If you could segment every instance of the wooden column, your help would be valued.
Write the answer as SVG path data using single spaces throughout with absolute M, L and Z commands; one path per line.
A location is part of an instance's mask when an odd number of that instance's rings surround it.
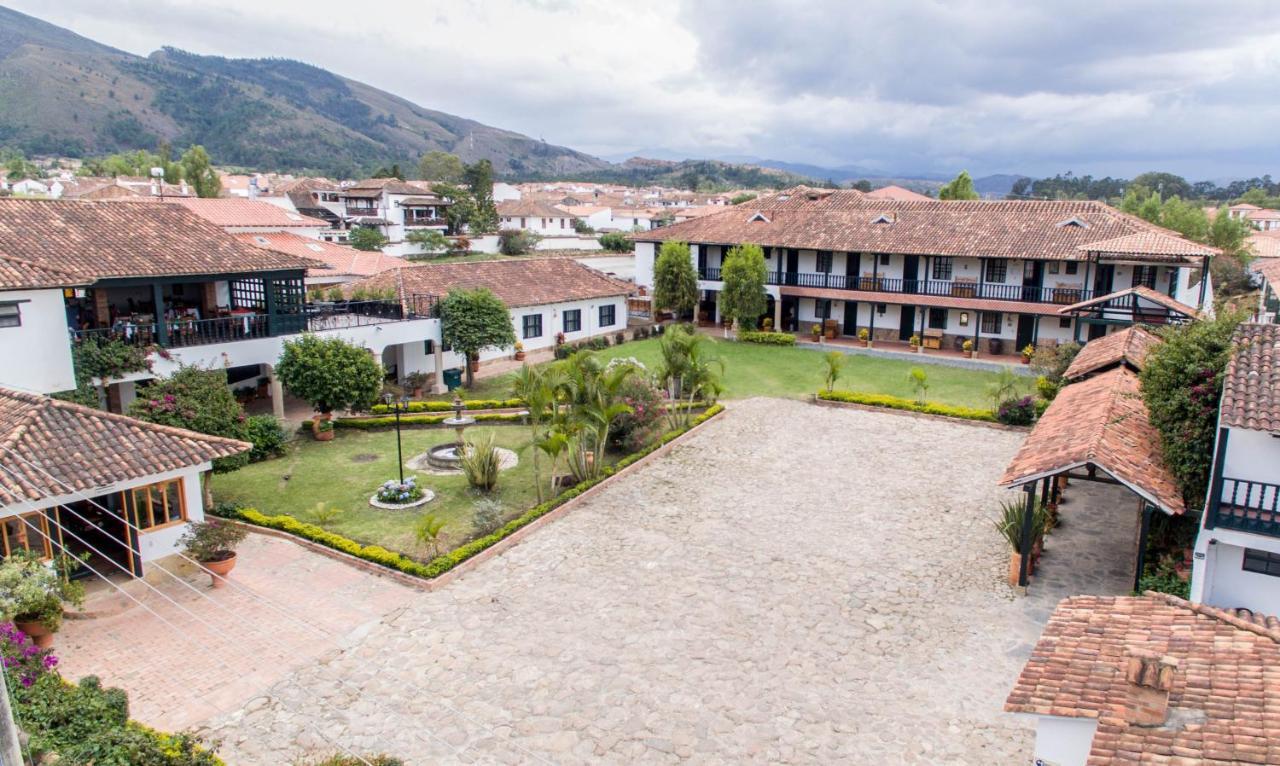
M 157 343 L 161 346 L 168 346 L 168 326 L 165 317 L 165 309 L 162 286 L 157 283 L 152 283 L 152 293 L 154 305 L 154 313 Z
M 980 343 L 979 330 L 981 324 L 982 312 L 975 310 L 974 315 L 974 328 L 973 347 L 972 351 L 976 353 L 980 351 L 979 346 Z
M 95 318 L 98 324 L 105 327 L 111 326 L 110 307 L 107 292 L 104 288 L 96 288 L 92 290 L 93 296 Z
M 217 287 L 215 282 L 206 282 L 202 284 L 202 319 L 208 319 L 216 316 L 217 304 Z
M 1033 534 L 1033 527 L 1035 512 L 1035 483 L 1031 482 L 1023 486 L 1023 490 L 1026 496 L 1023 521 L 1020 540 L 1020 559 L 1018 585 L 1025 588 L 1028 584 L 1030 559 Z
M 1145 558 L 1151 518 L 1155 507 L 1144 500 L 1141 503 L 1141 510 L 1137 558 L 1133 590 L 1138 591 L 1145 564 Z

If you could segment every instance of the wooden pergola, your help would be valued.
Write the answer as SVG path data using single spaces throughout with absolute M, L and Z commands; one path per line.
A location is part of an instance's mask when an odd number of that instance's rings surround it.
M 1200 311 L 1167 295 L 1145 286 L 1135 286 L 1066 306 L 1058 310 L 1059 314 L 1076 318 L 1077 338 L 1082 323 L 1130 325 L 1159 325 L 1185 323 L 1201 316 Z
M 1150 421 L 1140 394 L 1137 374 L 1123 365 L 1065 387 L 1049 406 L 1006 469 L 999 485 L 1021 487 L 1026 494 L 1019 577 L 1019 585 L 1026 587 L 1037 489 L 1042 503 L 1048 503 L 1057 476 L 1125 486 L 1143 501 L 1135 586 L 1142 573 L 1151 514 L 1158 509 L 1169 515 L 1182 515 L 1187 510 L 1174 477 L 1164 465 L 1159 454 L 1159 435 Z

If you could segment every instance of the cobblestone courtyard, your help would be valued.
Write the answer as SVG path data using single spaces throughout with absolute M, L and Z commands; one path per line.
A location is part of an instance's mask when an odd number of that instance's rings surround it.
M 397 607 L 320 659 L 304 662 L 205 725 L 230 765 L 283 764 L 342 745 L 358 752 L 398 754 L 410 763 L 769 762 L 1006 764 L 1026 761 L 1033 736 L 1026 723 L 1001 712 L 1001 705 L 1052 604 L 1066 593 L 1126 591 L 1132 503 L 1112 487 L 1072 486 L 1062 528 L 1052 538 L 1030 596 L 1016 597 L 1004 581 L 1008 553 L 989 521 L 1002 492 L 993 485 L 1024 434 L 895 414 L 822 408 L 797 401 L 741 400 L 661 460 L 631 474 L 520 545 L 437 592 L 394 597 Z M 1114 512 L 1118 529 L 1071 511 L 1086 504 Z

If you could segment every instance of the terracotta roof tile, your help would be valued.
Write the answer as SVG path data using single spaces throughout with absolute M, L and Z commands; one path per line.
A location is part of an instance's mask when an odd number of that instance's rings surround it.
M 1242 324 L 1234 337 L 1235 349 L 1226 369 L 1221 406 L 1221 421 L 1223 425 L 1280 434 L 1280 324 Z
M 425 191 L 429 191 L 429 185 L 417 185 L 394 178 L 382 178 L 380 179 L 365 179 L 345 188 L 342 192 L 347 196 L 368 196 L 360 193 L 362 192 L 376 191 L 380 193 L 419 195 Z
M 248 450 L 253 445 L 235 440 L 201 434 L 174 427 L 153 424 L 43 396 L 0 388 L 0 462 L 6 470 L 0 483 L 0 506 L 70 494 L 64 484 L 85 492 L 147 476 L 190 467 Z M 14 458 L 14 454 L 50 473 L 56 480 Z
M 1137 375 L 1121 367 L 1065 387 L 1056 397 L 1034 427 L 1008 466 L 999 483 L 1003 485 L 1019 484 L 1087 464 L 1095 465 L 1169 513 L 1182 514 L 1186 507 L 1174 478 L 1162 461 L 1159 445 L 1159 434 L 1151 424 L 1140 394 Z
M 0 289 L 84 285 L 108 278 L 235 273 L 306 268 L 310 263 L 291 256 L 247 245 L 179 205 L 18 199 L 0 199 Z
M 535 306 L 576 300 L 627 295 L 633 289 L 630 284 L 611 278 L 570 258 L 545 258 L 480 261 L 464 263 L 405 265 L 350 284 L 349 288 L 383 289 L 394 286 L 403 302 L 416 295 L 446 295 L 450 290 L 488 288 L 509 307 Z
M 179 198 L 165 201 L 188 209 L 205 220 L 222 227 L 295 228 L 301 227 L 316 228 L 327 228 L 329 224 L 324 220 L 308 217 L 267 202 L 233 197 L 220 198 Z
M 1145 286 L 1135 286 L 1079 302 L 1059 309 L 1058 313 L 1067 314 L 1102 304 L 1131 295 L 1136 295 L 1145 300 L 1152 302 L 1190 318 L 1196 318 L 1201 314 L 1198 310 L 1162 293 Z
M 1075 596 L 1058 604 L 1004 706 L 1007 711 L 1099 720 L 1087 763 L 1091 766 L 1131 763 L 1154 764 L 1280 764 L 1280 633 L 1265 622 L 1162 594 L 1149 593 L 1141 597 Z M 1162 726 L 1131 726 L 1125 713 L 1131 687 L 1124 672 L 1129 651 L 1133 649 L 1177 660 L 1168 702 L 1171 715 Z
M 757 243 L 763 246 L 847 251 L 1028 259 L 1081 260 L 1091 244 L 1113 240 L 1141 233 L 1155 252 L 1138 258 L 1155 262 L 1199 262 L 1187 255 L 1166 255 L 1168 251 L 1203 253 L 1212 249 L 1191 243 L 1174 233 L 1095 201 L 958 201 L 877 199 L 853 190 L 822 190 L 803 186 L 764 196 L 711 215 L 632 235 L 636 241 L 682 241 L 717 244 Z M 755 212 L 763 212 L 765 220 L 753 220 Z M 877 222 L 887 215 L 891 222 Z
M 865 196 L 874 199 L 879 199 L 905 201 L 926 201 L 931 200 L 934 198 L 910 190 L 900 186 L 892 185 L 888 185 L 865 193 Z
M 1272 231 L 1268 232 L 1253 232 L 1248 239 L 1248 246 L 1259 259 L 1275 259 L 1280 258 L 1280 231 Z
M 500 201 L 496 205 L 499 216 L 506 217 L 562 218 L 573 217 L 573 214 L 547 203 L 534 200 L 525 200 Z
M 1280 257 L 1272 258 L 1267 258 L 1259 257 L 1252 263 L 1252 268 L 1264 277 L 1271 286 L 1274 291 L 1280 292 Z M 1277 240 L 1278 252 L 1280 252 L 1280 240 Z
M 405 265 L 403 260 L 377 251 L 361 251 L 348 246 L 319 240 L 287 232 L 266 232 L 262 233 L 239 233 L 234 235 L 237 239 L 255 246 L 319 262 L 308 269 L 308 276 L 346 276 L 365 277 Z
M 1171 232 L 1167 233 L 1144 231 L 1095 242 L 1078 245 L 1077 250 L 1113 255 L 1170 256 L 1177 262 L 1181 262 L 1181 256 L 1202 257 L 1220 254 L 1221 250 L 1185 239 Z
M 1152 347 L 1162 341 L 1153 333 L 1139 326 L 1135 325 L 1088 342 L 1077 355 L 1064 373 L 1065 378 L 1073 381 L 1091 374 L 1124 364 L 1137 371 L 1142 369 L 1147 355 Z

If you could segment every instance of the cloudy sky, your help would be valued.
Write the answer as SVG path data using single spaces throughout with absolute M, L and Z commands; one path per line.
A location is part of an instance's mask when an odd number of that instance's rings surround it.
M 1128 175 L 1156 168 L 1211 179 L 1279 173 L 1280 1 L 1236 0 L 1221 7 L 1198 0 L 1033 2 L 1029 0 L 909 1 L 661 0 L 621 3 L 610 0 L 450 0 L 443 2 L 328 0 L 6 0 L 9 6 L 139 55 L 167 44 L 207 55 L 296 58 L 372 84 L 419 103 L 602 156 L 654 149 L 685 156 L 750 156 L 833 166 L 854 165 L 882 171 L 1081 173 Z

